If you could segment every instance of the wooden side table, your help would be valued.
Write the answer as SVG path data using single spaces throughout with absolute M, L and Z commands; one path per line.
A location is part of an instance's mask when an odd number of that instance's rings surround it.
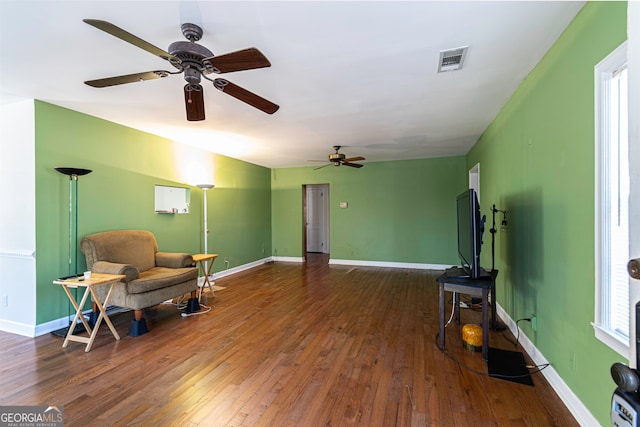
M 54 280 L 53 283 L 61 285 L 76 310 L 76 314 L 62 346 L 63 348 L 67 347 L 70 340 L 87 344 L 84 352 L 89 352 L 91 348 L 103 318 L 117 341 L 121 339 L 108 316 L 105 309 L 111 296 L 114 284 L 126 278 L 126 275 L 121 275 L 93 273 L 88 280 L 81 277 L 63 280 Z M 98 308 L 100 313 L 93 328 L 90 327 L 83 315 L 82 310 L 87 300 L 90 294 L 94 302 Z M 72 334 L 79 318 L 89 334 L 89 337 L 76 336 Z M 110 285 L 108 293 L 103 302 L 101 302 L 93 287 L 102 285 Z M 70 291 L 70 288 L 78 288 L 83 286 L 85 290 L 79 305 Z
M 206 287 L 208 287 L 211 293 L 215 296 L 214 289 L 215 288 L 212 284 L 209 279 L 214 261 L 218 256 L 218 254 L 197 254 L 192 256 L 194 261 L 199 269 L 204 275 L 204 282 L 200 290 L 198 300 L 200 301 L 202 294 Z

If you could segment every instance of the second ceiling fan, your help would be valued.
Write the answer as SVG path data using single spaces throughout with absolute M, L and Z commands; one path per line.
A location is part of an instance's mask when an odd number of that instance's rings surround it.
M 345 154 L 339 152 L 341 146 L 333 146 L 335 153 L 329 154 L 328 159 L 329 163 L 325 165 L 315 168 L 317 170 L 333 164 L 335 166 L 340 166 L 342 165 L 356 168 L 360 168 L 364 166 L 364 165 L 352 162 L 357 161 L 362 161 L 367 159 L 361 156 L 346 158 Z M 314 161 L 321 161 L 319 160 L 311 160 Z
M 106 21 L 93 19 L 83 19 L 84 22 L 163 59 L 168 61 L 177 71 L 157 70 L 86 81 L 85 84 L 93 87 L 100 88 L 166 77 L 170 75 L 184 73 L 184 78 L 187 83 L 184 87 L 185 108 L 188 122 L 205 120 L 203 88 L 200 84 L 202 78 L 211 81 L 214 87 L 219 90 L 268 114 L 273 114 L 278 110 L 279 106 L 223 78 L 208 78 L 209 73 L 219 74 L 268 67 L 272 66 L 267 58 L 256 48 L 251 48 L 216 56 L 207 48 L 196 43 L 202 37 L 203 31 L 199 26 L 189 23 L 182 24 L 181 29 L 184 36 L 188 41 L 178 41 L 171 44 L 167 52 Z

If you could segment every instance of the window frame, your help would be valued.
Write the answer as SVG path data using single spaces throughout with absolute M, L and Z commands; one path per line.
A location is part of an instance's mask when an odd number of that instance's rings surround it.
M 605 266 L 603 260 L 603 255 L 610 251 L 608 239 L 602 237 L 608 232 L 608 226 L 605 228 L 606 212 L 607 206 L 604 206 L 605 177 L 608 173 L 609 145 L 609 84 L 614 73 L 627 65 L 627 42 L 625 41 L 594 67 L 595 99 L 595 204 L 594 209 L 595 219 L 595 315 L 593 324 L 596 338 L 624 357 L 628 359 L 630 354 L 631 336 L 625 337 L 611 328 L 609 314 L 611 310 L 611 292 L 609 287 L 604 283 L 603 278 Z

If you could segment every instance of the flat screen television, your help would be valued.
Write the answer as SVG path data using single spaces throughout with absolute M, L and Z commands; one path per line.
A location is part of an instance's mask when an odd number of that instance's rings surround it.
M 457 224 L 458 246 L 458 254 L 462 264 L 462 268 L 468 276 L 474 279 L 481 277 L 482 271 L 480 264 L 480 257 L 482 242 L 482 235 L 484 227 L 484 219 L 481 215 L 480 208 L 475 190 L 469 189 L 457 196 Z

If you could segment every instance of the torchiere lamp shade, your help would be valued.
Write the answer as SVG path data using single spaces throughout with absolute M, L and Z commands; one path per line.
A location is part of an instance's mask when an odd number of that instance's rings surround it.
M 88 174 L 92 172 L 92 170 L 84 169 L 80 168 L 64 167 L 56 167 L 55 170 L 63 174 L 71 176 L 75 175 L 78 176 L 82 176 Z

